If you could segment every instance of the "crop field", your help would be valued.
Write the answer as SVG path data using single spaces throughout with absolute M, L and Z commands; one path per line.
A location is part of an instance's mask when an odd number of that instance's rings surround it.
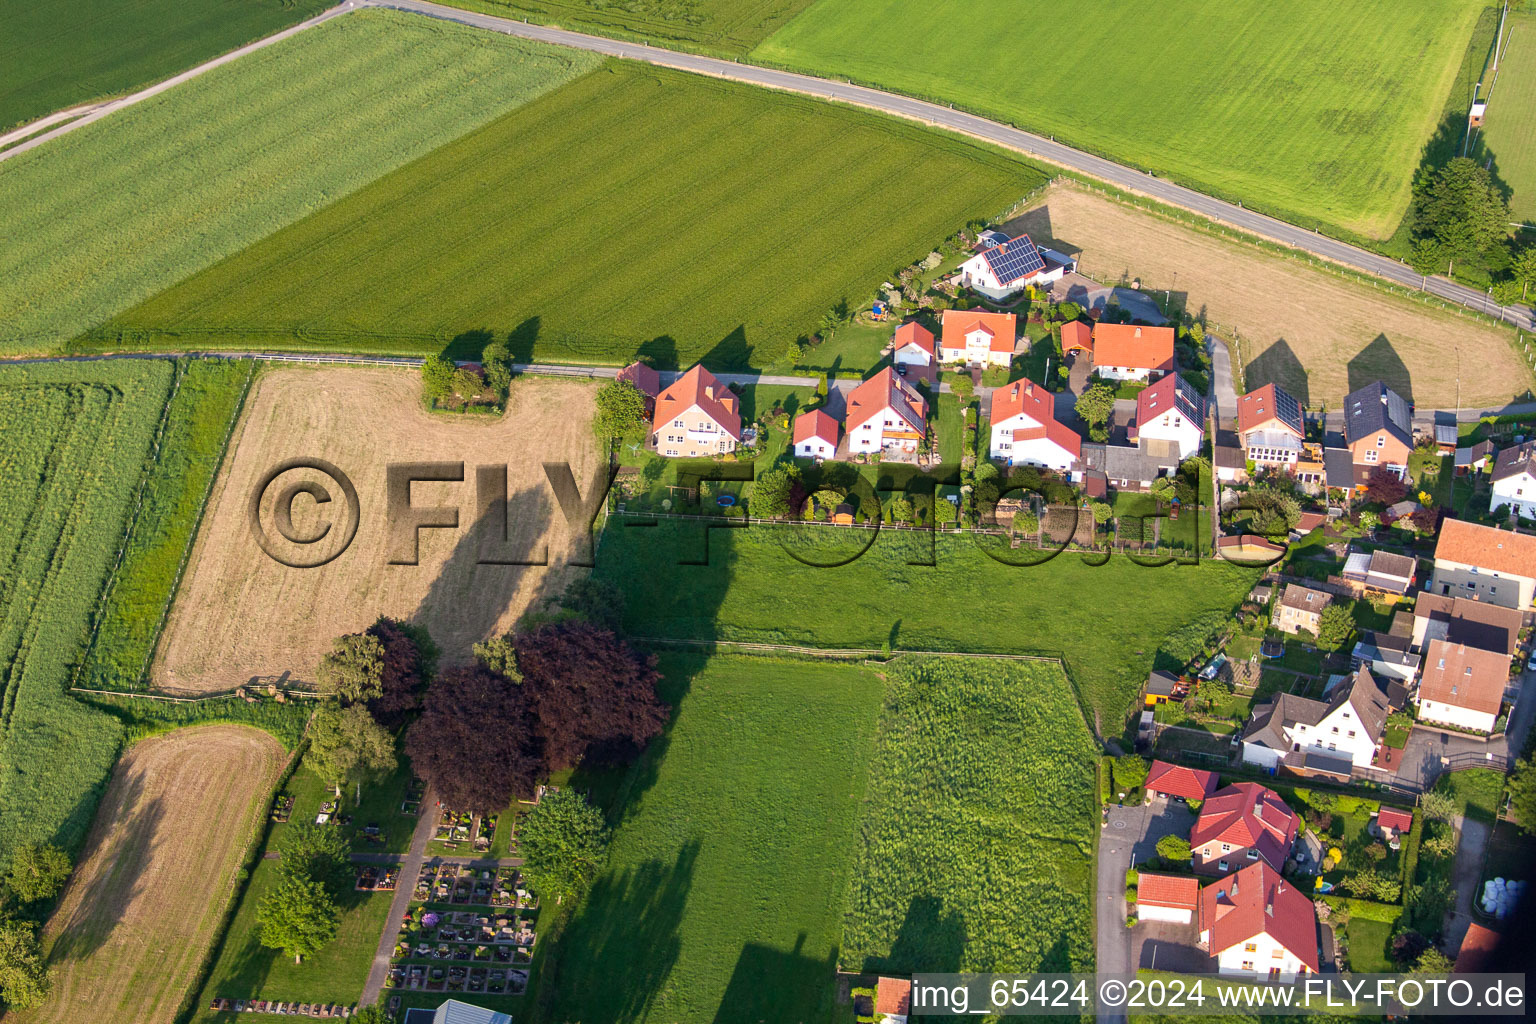
M 140 689 L 179 572 L 194 535 L 206 497 L 225 450 L 233 419 L 255 370 L 250 362 L 193 359 L 182 362 L 158 441 L 158 457 L 148 473 L 123 560 L 111 580 L 80 686 L 95 689 Z
M 1532 387 L 1532 375 L 1514 349 L 1514 336 L 1506 330 L 1358 282 L 1235 239 L 1225 238 L 1078 188 L 1055 187 L 1015 223 L 1040 241 L 1079 254 L 1081 271 L 1101 281 L 1120 282 L 1139 278 L 1143 288 L 1162 300 L 1164 288 L 1173 290 L 1174 303 L 1214 325 L 1226 339 L 1236 329 L 1248 388 L 1277 381 L 1306 405 L 1337 410 L 1347 392 L 1380 378 L 1421 408 L 1497 406 Z
M 109 0 L 21 2 L 6 0 L 0 3 L 0 19 L 8 29 L 0 38 L 0 130 L 100 97 L 130 92 L 310 17 L 329 6 L 322 0 L 243 0 L 238 4 L 215 0 L 137 0 L 128 4 Z
M 152 668 L 153 686 L 181 694 L 226 691 L 259 678 L 291 673 L 293 682 L 312 680 L 319 661 L 336 636 L 365 628 L 382 614 L 425 625 L 447 660 L 466 659 L 473 643 L 510 627 L 529 604 L 562 591 L 577 569 L 565 563 L 586 550 L 556 506 L 541 463 L 568 462 L 582 495 L 588 493 L 599 456 L 589 425 L 596 384 L 585 381 L 525 378 L 513 383 L 507 414 L 499 418 L 428 413 L 422 405 L 418 373 L 384 368 L 274 368 L 262 373 L 245 406 Z M 388 464 L 426 461 L 465 462 L 463 483 L 427 482 L 414 484 L 412 500 L 417 507 L 446 506 L 457 510 L 461 529 L 422 529 L 415 564 L 391 564 L 385 497 Z M 263 491 L 262 522 L 282 563 L 261 549 L 248 527 L 247 506 L 267 471 L 292 457 L 325 459 L 351 480 L 359 497 L 357 535 L 343 551 L 332 547 L 344 533 L 344 497 L 335 481 L 313 470 L 290 470 Z M 313 536 L 328 525 L 333 529 L 313 551 L 284 541 L 271 515 L 280 492 L 301 482 L 316 482 L 334 499 L 324 506 L 309 498 L 293 503 L 293 536 Z M 476 466 L 506 465 L 508 523 L 503 537 L 490 520 L 479 517 Z M 313 568 L 303 565 L 333 552 L 335 559 Z M 511 564 L 547 557 L 549 565 Z
M 497 15 L 525 18 L 572 28 L 596 29 L 599 33 L 629 36 L 667 45 L 731 54 L 744 53 L 810 4 L 813 0 L 627 0 L 618 4 L 602 0 L 452 0 L 452 5 Z
M 245 855 L 284 760 L 283 746 L 266 733 L 247 727 L 216 725 L 184 729 L 142 741 L 128 749 L 112 776 L 78 866 L 42 935 L 56 978 L 47 1004 L 35 1011 L 6 1016 L 17 1024 L 64 1024 L 84 1020 L 134 1021 L 140 1024 L 170 1024 L 191 987 L 222 921 Z
M 163 360 L 0 367 L 0 484 L 7 499 L 0 503 L 0 864 L 19 842 L 52 841 L 71 848 L 83 837 L 102 784 L 119 750 L 123 727 L 113 718 L 67 695 L 105 579 L 122 543 L 129 505 L 135 495 L 172 380 L 172 364 Z
M 123 314 L 90 344 L 204 348 L 249 346 L 399 352 L 449 351 L 472 358 L 491 337 L 507 338 L 516 357 L 618 364 L 644 352 L 664 367 L 706 359 L 714 369 L 770 364 L 839 301 L 862 302 L 887 277 L 971 219 L 997 215 L 1044 180 L 1038 170 L 1002 153 L 882 117 L 718 80 L 615 62 L 400 170 Z
M 1489 105 L 1484 127 L 1478 139 L 1476 155 L 1481 162 L 1492 157 L 1494 174 L 1512 189 L 1511 212 L 1515 220 L 1536 225 L 1536 132 L 1532 129 L 1536 115 L 1536 14 L 1512 14 L 1508 28 L 1509 37 Z
M 1436 124 L 1484 0 L 1429 2 L 1299 0 L 1283 3 L 1177 0 L 1151 5 L 1122 0 L 1089 0 L 1072 6 L 1069 23 L 1052 27 L 1063 12 L 1054 4 L 1008 0 L 950 0 L 918 5 L 879 0 L 820 0 L 752 51 L 752 59 L 860 81 L 961 106 L 1305 223 L 1322 222 L 1372 237 L 1390 237 L 1407 208 L 1413 172 Z M 1009 73 L 1009 59 L 1026 55 L 1032 74 Z M 1002 58 L 978 63 L 978 53 Z
M 399 12 L 367 11 L 332 20 L 0 164 L 0 354 L 56 350 L 109 317 L 595 66 L 598 58 Z M 216 5 L 225 11 L 276 0 L 242 0 Z M 132 346 L 131 340 L 116 339 L 108 347 Z
M 1094 884 L 1093 842 L 1096 829 L 1095 768 L 1098 751 L 1061 669 L 1051 664 L 912 656 L 893 661 L 859 830 L 841 959 L 845 969 L 886 973 L 955 972 L 1084 971 L 1093 963 L 1091 911 Z
M 967 537 L 939 537 L 930 552 L 917 532 L 880 532 L 864 555 L 836 568 L 819 568 L 790 556 L 797 528 L 765 526 L 709 530 L 707 565 L 681 564 L 705 559 L 704 527 L 670 520 L 649 528 L 626 527 L 622 517 L 604 529 L 595 571 L 627 592 L 626 630 L 635 635 L 777 643 L 822 647 L 880 647 L 886 641 L 896 650 L 1063 655 L 1083 703 L 1101 719 L 1099 731 L 1117 736 L 1133 696 L 1152 667 L 1181 667 L 1223 623 L 1258 576 L 1257 572 L 1214 561 L 1149 569 L 1118 555 L 1099 567 L 1088 564 L 1076 554 L 1065 554 L 1038 566 L 1012 566 L 995 561 Z M 836 615 L 827 614 L 827 601 L 835 601 Z
M 668 699 L 679 704 L 670 732 L 653 743 L 628 779 L 627 808 L 615 834 L 607 866 L 559 945 L 560 983 L 550 1021 L 583 1020 L 709 1024 L 716 1021 L 821 1021 L 830 1020 L 844 896 L 883 687 L 875 672 L 850 665 L 669 653 L 662 656 Z

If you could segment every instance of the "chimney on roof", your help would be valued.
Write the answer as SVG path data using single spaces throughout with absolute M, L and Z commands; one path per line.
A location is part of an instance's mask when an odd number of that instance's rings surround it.
M 1232 882 L 1231 895 L 1235 900 L 1238 894 L 1238 877 L 1234 875 Z
M 713 385 L 706 385 L 704 392 L 705 396 L 711 400 L 714 400 L 714 389 Z
M 1266 905 L 1265 912 L 1266 916 L 1273 917 L 1274 909 L 1273 900 L 1271 899 Z
M 1139 326 L 1134 329 L 1134 336 L 1139 338 L 1142 334 L 1142 330 Z

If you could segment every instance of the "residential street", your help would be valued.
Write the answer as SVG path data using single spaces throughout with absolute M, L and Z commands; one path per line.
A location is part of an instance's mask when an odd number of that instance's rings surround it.
M 1136 968 L 1134 957 L 1147 926 L 1126 928 L 1125 873 L 1134 861 L 1144 860 L 1156 853 L 1156 841 L 1169 834 L 1187 836 L 1194 823 L 1194 816 L 1181 804 L 1169 803 L 1166 810 L 1155 814 L 1148 804 L 1132 807 L 1110 805 L 1109 825 L 1101 833 L 1096 870 L 1095 922 L 1097 935 L 1096 954 L 1097 970 L 1110 973 L 1132 973 Z M 1108 1019 L 1124 1020 L 1123 1014 Z

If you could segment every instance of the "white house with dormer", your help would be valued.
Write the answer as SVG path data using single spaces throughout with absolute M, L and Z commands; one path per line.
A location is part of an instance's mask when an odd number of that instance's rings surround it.
M 1140 445 L 1145 440 L 1164 440 L 1174 444 L 1180 461 L 1198 453 L 1204 437 L 1205 399 L 1178 373 L 1169 373 L 1138 393 L 1136 418 L 1128 432 L 1129 438 Z
M 1504 505 L 1512 514 L 1528 519 L 1536 519 L 1536 441 L 1528 441 L 1523 444 L 1504 450 L 1498 454 L 1492 473 L 1492 493 L 1490 499 L 1490 511 L 1495 511 Z
M 925 399 L 888 366 L 856 388 L 849 394 L 846 417 L 846 432 L 849 452 L 853 454 L 883 452 L 916 453 L 927 431 L 927 408 Z
M 1259 861 L 1202 888 L 1197 911 L 1198 944 L 1216 960 L 1218 973 L 1272 981 L 1291 982 L 1299 976 L 1320 971 L 1316 911 L 1310 898 L 1269 864 Z
M 942 315 L 939 357 L 942 363 L 955 363 L 984 367 L 995 366 L 1005 368 L 1010 367 L 1017 339 L 1017 316 L 1012 313 L 994 313 L 977 309 L 973 310 L 945 310 Z
M 1022 379 L 992 391 L 990 457 L 1012 466 L 1026 465 L 1066 472 L 1081 455 L 1081 438 L 1075 431 L 1059 423 L 1054 417 L 1054 396 L 1042 386 L 1027 379 Z

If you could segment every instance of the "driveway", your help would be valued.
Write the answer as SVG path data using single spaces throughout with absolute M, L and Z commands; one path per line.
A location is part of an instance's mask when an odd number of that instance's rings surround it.
M 1471 922 L 1471 910 L 1481 876 L 1490 827 L 1483 822 L 1463 817 L 1458 823 L 1460 837 L 1454 864 L 1452 883 L 1455 890 L 1454 907 L 1447 917 L 1442 949 L 1452 956 L 1459 950 Z
M 1218 428 L 1234 429 L 1237 417 L 1237 396 L 1232 370 L 1230 353 L 1226 343 L 1216 338 L 1207 336 L 1206 346 L 1212 361 L 1211 386 L 1218 419 Z
M 1134 861 L 1141 862 L 1155 854 L 1157 840 L 1172 833 L 1187 837 L 1196 819 L 1185 806 L 1169 801 L 1166 807 L 1111 805 L 1108 824 L 1102 831 L 1098 856 L 1095 909 L 1097 933 L 1097 970 L 1106 973 L 1129 973 L 1134 970 L 1133 937 L 1139 942 L 1144 925 L 1132 930 L 1125 926 L 1125 873 Z
M 1483 740 L 1469 735 L 1442 730 L 1420 724 L 1414 724 L 1402 752 L 1402 759 L 1396 778 L 1401 785 L 1421 791 L 1429 785 L 1438 772 L 1441 761 L 1454 755 L 1467 754 L 1505 756 L 1508 749 L 1505 739 Z M 1527 723 L 1529 718 L 1529 709 L 1525 709 Z

